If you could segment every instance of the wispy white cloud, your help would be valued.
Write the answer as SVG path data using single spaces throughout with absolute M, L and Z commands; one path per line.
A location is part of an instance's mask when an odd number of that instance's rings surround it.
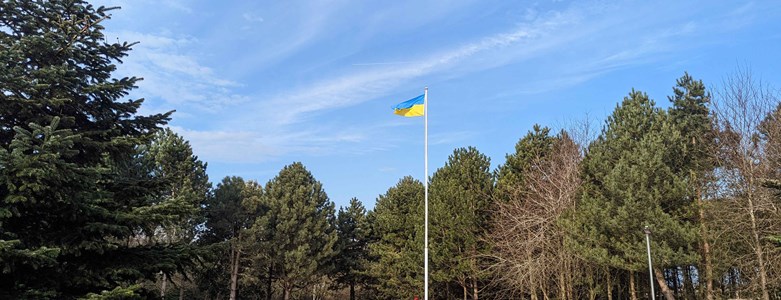
M 386 173 L 390 172 L 394 172 L 398 169 L 395 167 L 383 167 L 378 170 L 380 172 Z
M 239 83 L 218 76 L 212 68 L 202 64 L 196 55 L 187 53 L 186 49 L 194 46 L 200 42 L 191 36 L 176 37 L 129 31 L 106 32 L 106 39 L 110 41 L 115 38 L 121 41 L 140 42 L 133 47 L 132 55 L 125 59 L 119 69 L 120 73 L 145 78 L 139 85 L 139 89 L 136 93 L 145 97 L 159 100 L 154 103 L 160 111 L 168 107 L 175 107 L 182 112 L 181 115 L 187 115 L 193 108 L 202 112 L 218 112 L 226 107 L 248 102 L 249 98 L 245 95 L 234 92 L 232 88 L 241 87 Z
M 344 68 L 324 79 L 308 82 L 301 80 L 297 86 L 284 90 L 274 87 L 274 81 L 248 84 L 271 86 L 240 93 L 235 91 L 245 86 L 227 78 L 218 71 L 200 61 L 198 56 L 185 50 L 201 42 L 192 37 L 121 32 L 122 39 L 142 41 L 126 66 L 132 73 L 150 79 L 140 85 L 143 92 L 164 100 L 167 107 L 195 106 L 203 111 L 219 111 L 227 107 L 233 107 L 231 118 L 218 120 L 198 129 L 176 128 L 199 149 L 203 156 L 215 161 L 262 161 L 286 154 L 328 155 L 349 152 L 358 154 L 395 148 L 396 141 L 372 142 L 381 126 L 365 126 L 358 128 L 341 128 L 338 124 L 322 125 L 318 116 L 323 112 L 342 109 L 386 96 L 391 92 L 422 78 L 427 81 L 454 78 L 493 68 L 531 62 L 546 66 L 523 76 L 524 82 L 513 88 L 515 93 L 540 93 L 579 84 L 619 69 L 654 62 L 679 46 L 679 41 L 705 30 L 701 24 L 704 20 L 646 18 L 646 10 L 606 5 L 573 5 L 561 11 L 542 11 L 531 7 L 518 15 L 517 23 L 506 31 L 491 34 L 458 44 L 442 44 L 442 48 L 405 56 L 385 57 L 351 63 L 354 68 Z M 237 59 L 242 68 L 249 70 L 262 69 L 270 64 L 284 65 L 287 58 L 323 39 L 339 5 L 307 5 L 290 32 L 261 51 Z M 454 131 L 440 136 L 432 136 L 432 144 L 451 144 L 472 138 L 475 133 L 468 131 Z M 272 24 L 281 20 L 270 15 L 265 18 L 255 12 L 249 11 L 241 14 L 240 22 Z M 245 74 L 240 70 L 231 70 L 233 74 Z
M 656 23 L 638 24 L 622 30 L 622 24 L 632 21 L 606 8 L 574 6 L 567 10 L 542 13 L 530 10 L 523 16 L 524 20 L 511 30 L 487 36 L 455 47 L 448 46 L 443 50 L 407 58 L 402 62 L 392 61 L 389 66 L 384 63 L 357 63 L 365 68 L 353 69 L 340 76 L 316 82 L 269 97 L 254 97 L 267 100 L 250 103 L 246 110 L 254 112 L 228 121 L 229 127 L 246 126 L 253 119 L 258 130 L 274 132 L 275 138 L 252 135 L 257 144 L 238 144 L 228 148 L 250 147 L 256 153 L 264 153 L 271 156 L 281 153 L 305 153 L 315 155 L 345 151 L 381 151 L 394 147 L 392 140 L 381 146 L 365 143 L 371 129 L 366 129 L 360 133 L 340 131 L 336 133 L 318 130 L 319 126 L 309 122 L 315 116 L 324 111 L 341 109 L 381 97 L 416 79 L 433 76 L 455 76 L 528 60 L 547 58 L 549 53 L 567 52 L 569 47 L 585 47 L 577 50 L 591 56 L 586 59 L 583 55 L 567 56 L 565 60 L 552 65 L 552 71 L 519 88 L 521 93 L 538 93 L 581 83 L 617 69 L 653 61 L 655 56 L 669 50 L 672 41 L 697 30 L 696 22 L 675 23 L 659 28 Z M 468 131 L 456 131 L 432 137 L 432 144 L 451 144 L 470 139 L 475 133 Z M 623 44 L 615 38 L 639 29 L 647 32 Z M 598 42 L 606 42 L 611 51 L 597 51 L 588 47 L 604 47 Z M 346 143 L 362 147 L 341 147 Z
M 179 126 L 171 127 L 189 140 L 202 158 L 208 161 L 257 163 L 277 159 L 280 155 L 299 154 L 312 156 L 345 155 L 358 155 L 372 152 L 388 150 L 394 146 L 386 142 L 371 138 L 383 129 L 384 125 L 349 128 L 340 128 L 336 126 L 321 126 L 315 129 L 307 129 L 272 127 L 260 129 L 202 130 L 190 129 Z
M 475 42 L 466 44 L 451 50 L 442 51 L 404 64 L 396 64 L 392 67 L 377 68 L 369 70 L 362 70 L 329 80 L 318 82 L 296 91 L 284 93 L 260 104 L 259 111 L 283 105 L 289 109 L 282 111 L 276 111 L 271 115 L 265 116 L 277 125 L 286 125 L 302 121 L 302 117 L 309 113 L 340 108 L 353 105 L 373 99 L 385 94 L 391 90 L 412 79 L 437 72 L 443 71 L 462 60 L 475 55 L 481 52 L 511 45 L 523 39 L 535 37 L 547 28 L 557 26 L 561 20 L 548 20 L 528 26 L 523 26 L 510 32 L 492 35 Z
M 429 143 L 431 145 L 453 145 L 460 142 L 467 140 L 477 134 L 477 132 L 471 131 L 450 131 L 431 135 Z
M 464 70 L 458 70 L 459 73 L 467 73 L 514 62 L 520 59 L 528 59 L 547 50 L 564 45 L 570 40 L 581 37 L 572 34 L 556 36 L 551 34 L 580 22 L 583 18 L 583 12 L 577 9 L 561 12 L 551 12 L 543 14 L 533 13 L 536 17 L 533 21 L 522 23 L 513 30 L 484 37 L 476 41 L 408 60 L 403 63 L 392 62 L 390 67 L 383 63 L 369 63 L 357 65 L 370 65 L 376 67 L 357 70 L 332 79 L 317 82 L 292 91 L 287 91 L 257 105 L 256 111 L 268 111 L 283 104 L 287 109 L 281 112 L 276 110 L 264 117 L 277 127 L 306 121 L 309 116 L 323 110 L 332 110 L 354 105 L 382 96 L 405 83 L 420 77 L 443 73 L 449 70 L 463 68 L 465 64 L 471 66 Z M 531 18 L 530 11 L 524 18 Z
M 261 22 L 265 21 L 263 17 L 256 14 L 254 13 L 246 12 L 242 14 L 242 18 L 246 21 L 253 23 Z

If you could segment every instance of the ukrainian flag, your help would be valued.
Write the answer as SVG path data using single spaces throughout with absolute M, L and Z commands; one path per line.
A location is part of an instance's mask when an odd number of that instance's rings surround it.
M 396 105 L 392 107 L 394 110 L 394 114 L 406 117 L 424 116 L 424 104 L 425 94 L 419 96 Z

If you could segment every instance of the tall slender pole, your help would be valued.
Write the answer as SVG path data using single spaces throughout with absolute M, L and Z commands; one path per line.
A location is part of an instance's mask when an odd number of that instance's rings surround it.
M 648 259 L 649 273 L 649 280 L 651 292 L 651 299 L 655 299 L 655 295 L 653 279 L 652 262 L 651 258 L 650 241 L 650 236 L 651 232 L 648 226 L 644 226 L 644 232 L 646 236 L 647 250 Z
M 425 216 L 424 233 L 424 284 L 424 299 L 428 300 L 429 271 L 428 264 L 429 261 L 428 256 L 429 249 L 428 244 L 428 171 L 428 101 L 427 97 L 428 89 L 426 86 L 424 93 L 424 153 L 425 151 L 424 160 L 424 170 L 425 174 L 423 179 L 424 181 L 424 212 Z

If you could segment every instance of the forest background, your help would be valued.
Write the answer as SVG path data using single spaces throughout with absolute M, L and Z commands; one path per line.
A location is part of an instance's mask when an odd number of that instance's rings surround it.
M 286 166 L 265 184 L 231 175 L 213 185 L 206 174 L 207 164 L 198 158 L 188 141 L 166 126 L 173 113 L 139 114 L 144 99 L 126 99 L 141 78 L 112 75 L 135 44 L 105 40 L 103 24 L 112 9 L 75 1 L 3 1 L 0 12 L 0 98 L 0 297 L 15 299 L 131 299 L 135 298 L 270 299 L 410 299 L 422 293 L 423 183 L 407 175 L 378 198 L 370 211 L 357 198 L 337 210 L 317 178 L 299 161 Z M 500 166 L 492 170 L 489 158 L 474 147 L 457 148 L 430 178 L 432 293 L 434 299 L 638 299 L 650 297 L 643 227 L 652 229 L 653 282 L 666 299 L 781 298 L 779 192 L 781 185 L 781 110 L 778 89 L 752 75 L 748 67 L 741 67 L 711 88 L 687 73 L 672 82 L 665 110 L 641 91 L 630 90 L 596 132 L 587 120 L 556 129 L 537 124 L 522 137 Z

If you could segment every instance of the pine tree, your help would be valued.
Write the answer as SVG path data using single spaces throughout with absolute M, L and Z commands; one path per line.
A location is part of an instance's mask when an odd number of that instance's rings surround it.
M 222 182 L 217 185 L 213 197 L 208 198 L 204 208 L 206 221 L 205 225 L 206 230 L 201 237 L 202 244 L 211 245 L 213 257 L 220 257 L 223 263 L 215 267 L 224 270 L 220 274 L 229 274 L 228 279 L 223 276 L 214 277 L 211 270 L 206 270 L 201 275 L 207 275 L 206 281 L 222 278 L 227 280 L 220 280 L 223 284 L 223 288 L 212 289 L 218 294 L 221 290 L 228 294 L 230 299 L 236 299 L 239 272 L 242 255 L 242 243 L 244 231 L 252 225 L 252 215 L 243 205 L 246 184 L 242 177 L 224 177 Z
M 336 248 L 337 252 L 334 263 L 335 267 L 336 281 L 341 284 L 349 286 L 350 292 L 350 300 L 356 299 L 355 288 L 357 284 L 366 283 L 365 274 L 367 266 L 369 237 L 370 231 L 365 208 L 357 198 L 351 198 L 349 206 L 345 209 L 341 207 L 337 215 L 336 227 L 338 236 L 338 240 Z
M 421 295 L 423 291 L 423 211 L 424 189 L 423 183 L 408 176 L 401 179 L 395 186 L 390 188 L 384 195 L 380 195 L 371 214 L 373 241 L 369 246 L 371 263 L 369 269 L 369 273 L 376 281 L 374 287 L 377 291 L 376 299 L 411 299 L 417 295 Z
M 684 271 L 688 297 L 695 297 L 693 287 L 694 277 L 701 278 L 705 286 L 705 298 L 710 300 L 714 299 L 713 281 L 713 266 L 705 210 L 705 191 L 714 171 L 716 162 L 713 153 L 716 148 L 714 123 L 711 119 L 709 107 L 711 96 L 707 91 L 702 81 L 696 81 L 686 72 L 682 77 L 677 80 L 677 85 L 673 88 L 674 96 L 668 97 L 673 106 L 669 110 L 669 116 L 673 126 L 680 134 L 675 147 L 677 153 L 668 156 L 669 164 L 680 174 L 684 175 L 688 183 L 686 199 L 696 205 L 696 218 L 699 229 L 699 237 L 698 246 L 701 252 L 702 261 L 700 270 L 697 275 L 686 266 Z
M 661 270 L 665 267 L 690 264 L 697 261 L 697 256 L 691 247 L 697 236 L 697 228 L 688 214 L 692 207 L 692 199 L 686 197 L 688 174 L 680 174 L 667 160 L 677 152 L 672 142 L 680 138 L 680 133 L 668 120 L 665 112 L 655 107 L 654 103 L 644 93 L 632 91 L 609 117 L 600 137 L 591 144 L 588 154 L 583 162 L 583 194 L 577 210 L 566 223 L 569 231 L 568 241 L 576 252 L 591 260 L 604 265 L 628 271 L 630 275 L 630 287 L 634 286 L 634 272 L 642 270 L 646 267 L 643 227 L 648 226 L 653 230 L 652 249 L 656 279 L 668 299 L 672 297 Z M 635 290 L 629 292 L 634 299 Z
M 156 206 L 155 201 L 163 192 L 165 185 L 140 158 L 138 149 L 169 119 L 170 113 L 145 116 L 136 114 L 143 100 L 123 100 L 140 79 L 133 77 L 117 79 L 111 75 L 133 44 L 104 41 L 102 21 L 108 18 L 110 9 L 92 6 L 83 1 L 66 1 L 5 1 L 0 4 L 0 112 L 0 202 L 0 298 L 72 298 L 92 294 L 97 298 L 104 292 L 118 294 L 145 293 L 135 284 L 142 279 L 151 279 L 160 271 L 170 274 L 188 264 L 193 255 L 192 248 L 184 244 L 149 245 L 138 243 L 138 232 L 181 217 L 181 213 Z
M 503 201 L 507 201 L 513 193 L 518 193 L 517 188 L 526 186 L 524 175 L 528 170 L 534 160 L 542 157 L 548 153 L 552 147 L 555 140 L 550 134 L 550 128 L 535 124 L 532 131 L 530 131 L 522 138 L 518 142 L 515 146 L 515 153 L 507 155 L 505 163 L 499 166 L 496 172 L 496 198 Z
M 431 210 L 431 222 L 430 233 L 433 268 L 432 279 L 441 286 L 435 290 L 435 295 L 446 292 L 454 283 L 461 289 L 464 299 L 469 295 L 474 299 L 478 299 L 478 291 L 486 274 L 482 270 L 484 266 L 481 261 L 489 248 L 485 241 L 489 220 L 489 211 L 492 203 L 493 177 L 490 171 L 490 159 L 473 147 L 456 149 L 443 167 L 437 170 L 432 177 L 430 202 Z
M 334 254 L 334 248 L 337 238 L 334 228 L 334 205 L 328 198 L 319 181 L 300 163 L 296 162 L 283 168 L 277 176 L 266 184 L 263 201 L 269 207 L 267 225 L 270 232 L 269 247 L 274 250 L 270 256 L 276 274 L 283 291 L 283 298 L 286 300 L 291 298 L 295 289 L 309 284 L 320 276 L 326 275 L 330 260 Z
M 152 174 L 164 181 L 166 187 L 162 196 L 156 204 L 168 206 L 173 210 L 177 209 L 184 210 L 181 214 L 182 218 L 165 225 L 155 232 L 155 239 L 164 242 L 176 241 L 191 242 L 196 236 L 196 226 L 204 222 L 200 212 L 201 205 L 205 204 L 211 188 L 206 170 L 206 164 L 198 159 L 188 141 L 172 131 L 169 127 L 156 134 L 149 145 L 141 148 L 141 154 L 143 158 L 149 160 L 148 164 L 153 166 Z
M 245 186 L 242 193 L 243 200 L 242 205 L 247 212 L 251 223 L 250 227 L 242 233 L 241 247 L 244 260 L 242 269 L 246 269 L 246 273 L 242 274 L 240 282 L 243 287 L 242 292 L 254 290 L 258 296 L 265 295 L 266 299 L 272 299 L 272 284 L 276 274 L 274 268 L 274 263 L 271 258 L 273 252 L 276 252 L 271 241 L 274 232 L 269 223 L 272 216 L 269 212 L 270 210 L 270 205 L 263 196 L 264 192 L 264 186 L 255 181 L 249 181 Z
M 164 189 L 155 204 L 158 207 L 165 207 L 168 211 L 177 212 L 178 218 L 169 220 L 153 228 L 148 228 L 144 235 L 149 237 L 149 243 L 160 243 L 164 244 L 177 243 L 192 243 L 197 236 L 196 227 L 204 222 L 200 209 L 205 202 L 210 192 L 210 185 L 206 171 L 206 165 L 195 156 L 189 142 L 174 132 L 169 127 L 156 133 L 149 145 L 142 145 L 139 149 L 141 159 L 145 160 L 144 164 L 150 166 L 152 175 L 163 181 Z M 163 273 L 160 282 L 160 294 L 164 299 L 167 292 L 168 282 L 174 279 L 179 287 L 179 293 L 184 294 L 184 282 L 181 278 L 173 278 Z

